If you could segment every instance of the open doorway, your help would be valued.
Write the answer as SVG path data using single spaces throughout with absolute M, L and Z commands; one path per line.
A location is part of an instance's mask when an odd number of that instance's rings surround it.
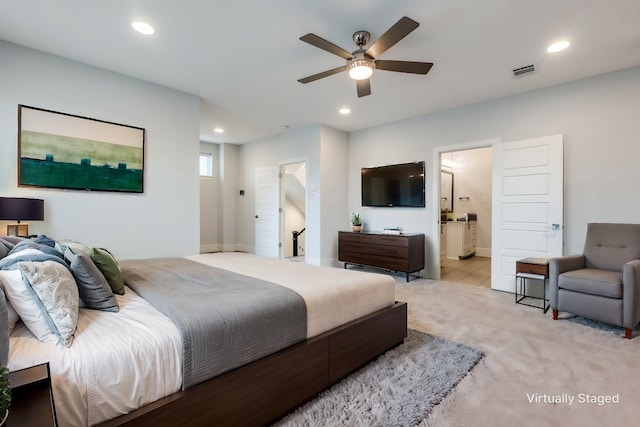
M 491 284 L 492 189 L 492 146 L 442 152 L 440 158 L 440 276 L 442 280 L 490 288 Z
M 281 257 L 291 259 L 297 261 L 304 261 L 305 257 L 306 239 L 306 203 L 307 171 L 306 162 L 297 162 L 293 163 L 282 164 L 280 172 L 282 177 L 281 184 L 281 241 L 283 243 L 281 247 Z

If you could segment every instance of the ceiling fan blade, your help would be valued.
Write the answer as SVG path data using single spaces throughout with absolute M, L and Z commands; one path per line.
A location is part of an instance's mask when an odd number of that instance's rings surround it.
M 358 97 L 363 97 L 371 94 L 370 81 L 370 79 L 364 79 L 362 80 L 356 80 L 357 86 L 357 91 Z
M 341 57 L 348 60 L 352 59 L 353 55 L 349 52 L 338 46 L 316 35 L 311 33 L 301 36 L 299 39 L 314 46 Z
M 305 84 L 333 75 L 346 70 L 346 65 L 333 69 L 329 70 L 310 76 L 303 78 L 298 80 L 298 82 Z
M 404 38 L 419 26 L 419 23 L 405 16 L 390 28 L 379 38 L 373 44 L 366 52 L 366 53 L 374 58 L 376 58 L 384 52 Z
M 385 60 L 376 60 L 375 65 L 376 69 L 381 70 L 400 72 L 418 74 L 427 74 L 433 66 L 433 63 L 423 62 L 401 61 Z

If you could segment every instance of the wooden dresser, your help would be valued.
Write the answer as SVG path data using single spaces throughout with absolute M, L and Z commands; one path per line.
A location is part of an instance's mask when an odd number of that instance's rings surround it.
M 370 232 L 340 232 L 339 234 L 339 242 L 338 259 L 345 264 L 346 269 L 348 264 L 369 266 L 394 271 L 406 273 L 406 280 L 409 281 L 410 273 L 414 273 L 424 269 L 425 257 L 425 234 L 410 234 L 394 235 Z

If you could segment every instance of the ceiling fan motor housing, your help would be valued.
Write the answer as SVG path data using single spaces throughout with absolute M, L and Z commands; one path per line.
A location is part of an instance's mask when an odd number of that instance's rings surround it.
M 355 32 L 352 37 L 353 39 L 354 44 L 361 50 L 363 46 L 367 45 L 370 39 L 370 33 L 366 31 L 362 30 Z

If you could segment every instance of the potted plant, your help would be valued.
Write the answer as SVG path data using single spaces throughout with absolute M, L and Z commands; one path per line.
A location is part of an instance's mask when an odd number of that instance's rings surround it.
M 0 364 L 0 426 L 4 425 L 8 415 L 8 410 L 11 400 L 11 385 L 9 379 L 9 371 L 4 365 Z
M 362 225 L 359 213 L 352 213 L 350 222 L 351 222 L 353 232 L 360 232 L 361 230 Z

